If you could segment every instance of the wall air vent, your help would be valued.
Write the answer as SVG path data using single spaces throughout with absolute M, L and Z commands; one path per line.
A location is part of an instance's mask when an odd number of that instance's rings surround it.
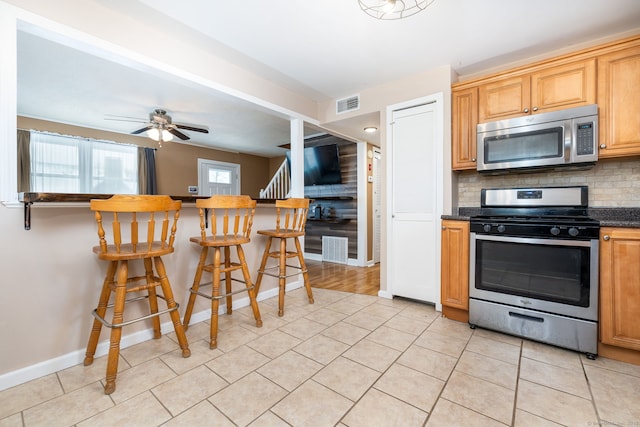
M 356 95 L 341 99 L 336 101 L 336 113 L 339 114 L 351 111 L 359 110 L 360 106 L 360 102 L 359 95 Z
M 322 261 L 346 264 L 348 263 L 348 237 L 322 236 Z

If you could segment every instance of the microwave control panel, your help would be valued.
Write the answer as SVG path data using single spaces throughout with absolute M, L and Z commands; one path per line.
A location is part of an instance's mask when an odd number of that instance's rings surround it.
M 594 154 L 595 145 L 594 142 L 594 125 L 592 121 L 587 123 L 581 123 L 577 124 L 576 134 L 577 150 L 577 155 L 590 155 Z

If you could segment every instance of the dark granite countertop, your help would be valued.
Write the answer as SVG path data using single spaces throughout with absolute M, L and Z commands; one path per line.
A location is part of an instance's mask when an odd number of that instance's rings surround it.
M 591 218 L 599 220 L 602 227 L 617 227 L 640 228 L 640 208 L 627 208 L 605 207 L 588 208 L 588 214 Z M 457 220 L 468 221 L 472 216 L 480 214 L 480 208 L 476 207 L 459 207 L 457 215 L 442 215 L 441 218 L 448 220 Z
M 25 203 L 63 203 L 84 202 L 88 202 L 92 199 L 106 199 L 112 196 L 112 194 L 90 194 L 68 193 L 56 193 L 34 192 L 25 192 L 23 193 L 19 193 L 19 201 Z M 170 195 L 175 200 L 180 200 L 184 203 L 194 203 L 198 199 L 205 199 L 209 196 L 199 196 L 195 195 L 183 196 Z M 255 199 L 258 203 L 275 204 L 275 199 Z

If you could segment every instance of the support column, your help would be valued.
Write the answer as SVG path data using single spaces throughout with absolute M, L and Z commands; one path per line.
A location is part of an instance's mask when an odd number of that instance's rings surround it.
M 304 197 L 304 121 L 300 119 L 291 119 L 290 124 L 290 129 L 291 161 L 291 197 Z

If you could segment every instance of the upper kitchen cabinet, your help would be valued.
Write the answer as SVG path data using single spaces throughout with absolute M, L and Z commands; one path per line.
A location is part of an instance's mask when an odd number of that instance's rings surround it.
M 452 116 L 454 119 L 452 122 L 452 168 L 455 170 L 476 169 L 476 142 L 477 132 L 476 127 L 478 123 L 478 88 L 471 88 L 452 92 Z
M 527 74 L 496 80 L 479 86 L 479 111 L 478 118 L 480 123 L 520 116 L 591 104 L 596 103 L 596 59 L 582 60 L 543 68 Z
M 637 41 L 635 46 L 604 55 L 598 57 L 598 83 L 597 102 L 599 106 L 599 139 L 600 147 L 599 156 L 603 158 L 625 156 L 640 155 L 640 41 Z
M 529 112 L 530 98 L 530 76 L 520 76 L 500 80 L 479 86 L 479 110 L 478 117 L 480 123 L 514 117 L 520 116 Z

